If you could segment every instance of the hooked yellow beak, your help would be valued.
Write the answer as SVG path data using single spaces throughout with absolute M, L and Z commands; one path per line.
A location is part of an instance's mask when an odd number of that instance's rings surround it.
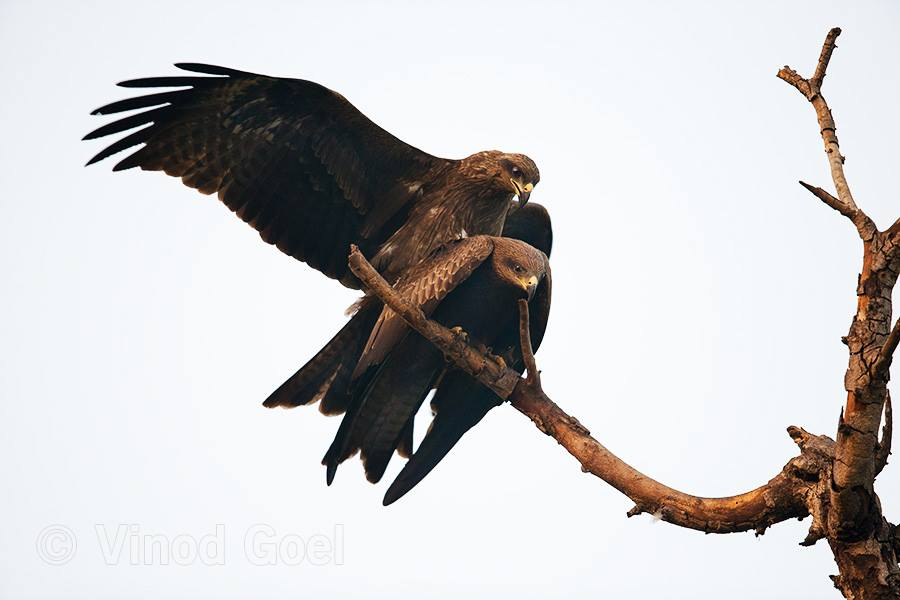
M 523 184 L 516 180 L 517 179 L 509 178 L 512 185 L 519 200 L 519 208 L 523 207 L 528 201 L 531 193 L 534 187 L 532 183 Z
M 521 279 L 519 280 L 521 287 L 526 291 L 529 301 L 533 296 L 535 291 L 539 283 L 537 276 L 532 276 L 526 279 Z

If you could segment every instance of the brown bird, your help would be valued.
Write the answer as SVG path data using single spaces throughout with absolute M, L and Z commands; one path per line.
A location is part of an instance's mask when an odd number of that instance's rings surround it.
M 349 246 L 355 244 L 389 282 L 446 242 L 472 234 L 501 235 L 507 214 L 519 206 L 523 223 L 546 211 L 525 206 L 539 178 L 538 168 L 528 156 L 484 150 L 461 160 L 440 159 L 406 144 L 372 122 L 341 95 L 314 82 L 265 76 L 212 65 L 186 63 L 175 66 L 200 75 L 142 78 L 119 83 L 126 88 L 179 88 L 113 102 L 92 112 L 103 115 L 145 109 L 98 128 L 84 137 L 90 140 L 139 128 L 92 157 L 88 165 L 127 149 L 144 145 L 115 165 L 114 170 L 134 168 L 163 171 L 206 194 L 216 192 L 220 200 L 246 222 L 258 230 L 263 240 L 354 289 L 360 286 L 346 265 Z M 358 304 L 356 314 L 327 346 L 269 397 L 265 406 L 296 406 L 322 399 L 320 410 L 329 415 L 345 411 L 348 379 L 382 307 L 378 300 L 368 296 Z
M 130 148 L 142 146 L 114 166 L 115 171 L 137 167 L 166 172 L 205 194 L 216 192 L 222 202 L 259 232 L 263 240 L 349 287 L 360 287 L 346 265 L 350 244 L 356 244 L 387 280 L 392 281 L 447 242 L 472 235 L 507 235 L 504 225 L 508 218 L 510 234 L 528 240 L 548 252 L 552 234 L 546 209 L 526 202 L 541 177 L 533 161 L 526 156 L 495 151 L 478 152 L 461 160 L 440 159 L 406 144 L 368 119 L 342 96 L 314 82 L 265 76 L 216 66 L 188 63 L 175 66 L 198 75 L 135 79 L 118 84 L 127 88 L 176 88 L 111 103 L 92 112 L 103 115 L 139 110 L 85 135 L 88 140 L 137 129 L 95 155 L 88 165 Z M 319 353 L 268 398 L 266 406 L 295 406 L 321 399 L 320 409 L 327 414 L 344 413 L 351 398 L 348 390 L 354 368 L 383 307 L 376 298 L 364 297 L 346 326 Z M 408 453 L 413 441 L 411 419 L 401 447 Z M 476 399 L 483 390 L 474 390 L 465 397 Z
M 395 450 L 407 444 L 414 415 L 431 389 L 437 388 L 433 408 L 437 409 L 433 426 L 384 500 L 388 505 L 409 490 L 437 464 L 463 434 L 501 399 L 465 374 L 448 365 L 440 351 L 405 324 L 391 309 L 384 307 L 357 363 L 351 386 L 351 401 L 334 441 L 324 458 L 329 485 L 340 462 L 360 451 L 368 480 L 379 482 Z M 419 307 L 434 320 L 449 327 L 461 327 L 469 336 L 470 342 L 492 348 L 494 352 L 507 357 L 515 367 L 521 358 L 518 342 L 518 299 L 528 299 L 532 314 L 532 343 L 536 348 L 543 338 L 550 307 L 551 281 L 547 255 L 520 240 L 501 237 L 475 236 L 448 244 L 431 257 L 408 270 L 394 286 L 400 296 Z
M 114 170 L 130 169 L 161 170 L 206 194 L 216 192 L 222 202 L 259 232 L 263 240 L 354 289 L 359 285 L 347 268 L 348 247 L 355 243 L 389 282 L 449 240 L 477 234 L 500 235 L 513 195 L 524 205 L 540 177 L 535 163 L 525 155 L 482 151 L 460 160 L 441 159 L 412 147 L 376 125 L 339 94 L 311 81 L 266 76 L 215 66 L 183 62 L 176 67 L 202 75 L 143 78 L 119 83 L 124 88 L 181 88 L 117 101 L 92 111 L 103 115 L 148 108 L 103 126 L 85 136 L 89 140 L 141 127 L 95 155 L 88 165 L 143 143 L 142 147 L 116 164 Z
M 358 303 L 355 313 L 345 325 L 319 352 L 269 396 L 264 405 L 268 407 L 284 407 L 289 408 L 312 403 L 320 399 L 319 410 L 328 415 L 340 414 L 345 411 L 350 400 L 348 391 L 352 374 L 363 352 L 364 346 L 382 310 L 382 303 L 372 296 L 366 296 Z M 552 244 L 552 228 L 549 214 L 545 208 L 535 202 L 521 208 L 513 207 L 504 225 L 502 235 L 527 242 L 549 256 Z M 410 429 L 404 437 L 409 443 L 401 443 L 401 451 L 408 455 L 411 450 L 412 428 L 410 423 Z

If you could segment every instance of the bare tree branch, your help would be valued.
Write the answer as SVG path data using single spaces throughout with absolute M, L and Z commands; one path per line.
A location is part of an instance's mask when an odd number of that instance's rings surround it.
M 647 513 L 672 524 L 709 533 L 729 533 L 752 530 L 760 534 L 773 524 L 792 518 L 803 518 L 809 514 L 805 497 L 814 495 L 819 468 L 825 461 L 831 440 L 824 437 L 798 457 L 791 460 L 781 472 L 764 485 L 745 493 L 730 497 L 716 498 L 699 497 L 681 492 L 652 479 L 626 463 L 591 436 L 577 420 L 564 412 L 542 392 L 536 393 L 521 384 L 510 399 L 513 406 L 528 416 L 542 432 L 552 437 L 582 464 L 582 471 L 595 475 L 631 499 L 636 504 L 628 513 L 629 517 L 642 513 Z
M 527 382 L 531 385 L 539 388 L 541 386 L 540 373 L 537 367 L 531 343 L 530 324 L 530 320 L 528 302 L 521 298 L 518 303 L 520 314 L 520 325 L 519 329 L 520 345 L 524 364 L 527 371 Z
M 827 499 L 810 535 L 827 538 L 841 573 L 833 578 L 836 586 L 848 598 L 900 598 L 900 567 L 897 562 L 898 550 L 891 541 L 895 528 L 884 519 L 874 487 L 875 476 L 883 469 L 890 451 L 892 420 L 887 384 L 890 377 L 889 368 L 900 337 L 900 327 L 890 328 L 892 313 L 891 297 L 900 269 L 900 247 L 897 222 L 886 232 L 881 232 L 854 200 L 845 176 L 833 116 L 820 90 L 840 30 L 835 28 L 828 33 L 813 77 L 806 81 L 787 66 L 777 75 L 803 93 L 815 110 L 838 198 L 821 189 L 801 182 L 805 188 L 853 222 L 863 243 L 863 262 L 857 290 L 857 309 L 849 333 L 845 338 L 850 353 L 845 380 L 847 399 L 839 421 Z M 883 411 L 886 420 L 880 444 L 877 435 Z
M 515 383 L 507 397 L 515 408 L 530 418 L 541 431 L 557 440 L 582 466 L 582 470 L 596 475 L 627 496 L 636 504 L 629 517 L 645 511 L 673 524 L 710 533 L 727 533 L 751 530 L 761 533 L 770 525 L 791 518 L 801 518 L 809 514 L 806 501 L 823 462 L 830 461 L 832 441 L 823 437 L 784 467 L 781 472 L 763 486 L 736 496 L 721 498 L 704 498 L 683 493 L 658 482 L 631 467 L 593 438 L 578 420 L 562 411 L 543 391 L 531 347 L 527 310 L 520 307 L 520 338 L 529 378 L 523 378 L 490 355 L 482 353 L 468 344 L 463 337 L 424 316 L 421 311 L 405 302 L 374 269 L 355 246 L 351 251 L 349 263 L 351 269 L 366 289 L 399 314 L 408 324 L 438 347 L 449 361 L 500 395 L 509 389 L 506 383 L 497 386 L 498 381 Z
M 801 180 L 799 184 L 821 200 L 827 205 L 852 220 L 854 216 L 853 212 L 849 210 L 847 206 L 824 189 L 806 183 Z
M 393 292 L 392 288 L 378 273 L 365 258 L 354 244 L 349 255 L 349 268 L 360 280 L 366 289 L 378 297 L 414 329 L 456 361 L 462 362 L 458 366 L 471 374 L 500 397 L 505 399 L 509 397 L 519 380 L 519 374 L 506 367 L 503 361 L 494 356 L 482 353 L 468 344 L 463 335 L 455 333 L 426 318 L 423 312 Z
M 845 159 L 841 154 L 834 119 L 820 89 L 833 52 L 836 46 L 835 41 L 842 31 L 838 28 L 833 28 L 827 35 L 813 77 L 808 80 L 786 65 L 778 73 L 778 77 L 795 87 L 811 102 L 815 110 L 828 159 L 834 184 L 841 207 L 834 206 L 808 186 L 804 185 L 828 204 L 849 218 L 854 224 L 863 240 L 869 240 L 877 229 L 867 215 L 857 207 L 844 174 L 843 165 Z
M 810 86 L 818 93 L 825 77 L 827 68 L 833 52 L 836 47 L 836 40 L 841 32 L 841 28 L 833 28 L 828 33 L 825 41 L 823 45 L 814 75 L 810 80 Z
M 520 304 L 520 343 L 528 377 L 523 379 L 496 357 L 470 346 L 464 337 L 426 318 L 422 311 L 402 300 L 354 246 L 350 256 L 350 267 L 368 292 L 375 295 L 445 354 L 445 358 L 511 403 L 580 462 L 584 471 L 596 475 L 636 503 L 627 516 L 647 512 L 676 525 L 715 534 L 751 530 L 761 533 L 770 525 L 791 518 L 813 517 L 804 546 L 826 538 L 841 574 L 831 578 L 846 598 L 861 599 L 900 598 L 900 530 L 883 517 L 873 481 L 887 463 L 892 437 L 892 409 L 887 388 L 892 358 L 900 342 L 900 321 L 892 327 L 891 295 L 900 273 L 900 218 L 885 233 L 856 205 L 845 177 L 835 124 L 821 89 L 840 29 L 834 28 L 826 38 L 813 76 L 807 80 L 786 66 L 777 75 L 800 91 L 815 108 L 837 196 L 817 187 L 801 182 L 808 191 L 852 221 L 863 243 L 863 263 L 857 289 L 858 305 L 846 342 L 850 354 L 845 381 L 847 396 L 835 441 L 792 426 L 787 431 L 801 450 L 771 481 L 749 492 L 726 498 L 706 498 L 686 494 L 658 482 L 631 467 L 597 441 L 578 420 L 564 412 L 544 393 L 531 346 L 527 303 Z M 880 441 L 877 436 L 883 412 L 885 421 Z
M 795 87 L 802 94 L 809 99 L 811 96 L 811 90 L 808 81 L 801 76 L 786 64 L 778 73 L 779 77 Z

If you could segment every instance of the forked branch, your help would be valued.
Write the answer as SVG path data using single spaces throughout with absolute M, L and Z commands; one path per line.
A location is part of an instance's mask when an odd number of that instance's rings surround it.
M 836 45 L 836 41 L 841 32 L 840 28 L 832 28 L 827 35 L 813 76 L 807 80 L 787 65 L 778 72 L 778 77 L 792 85 L 811 102 L 815 110 L 837 195 L 836 199 L 823 190 L 801 182 L 803 186 L 829 205 L 848 217 L 855 225 L 862 239 L 869 240 L 876 229 L 874 223 L 857 207 L 844 173 L 843 166 L 845 159 L 841 154 L 839 142 L 836 133 L 836 126 L 831 112 L 821 92 L 821 87 L 825 77 L 827 68 Z
M 470 346 L 464 337 L 426 318 L 422 311 L 401 299 L 354 246 L 350 256 L 350 267 L 368 292 L 375 295 L 445 354 L 447 359 L 528 416 L 539 429 L 556 440 L 581 463 L 583 471 L 593 473 L 636 503 L 629 516 L 647 512 L 676 525 L 711 533 L 725 533 L 754 530 L 759 534 L 772 524 L 791 518 L 813 517 L 804 546 L 827 538 L 841 573 L 833 578 L 836 587 L 849 599 L 900 598 L 900 530 L 883 517 L 873 481 L 887 463 L 892 437 L 892 409 L 887 387 L 892 359 L 900 342 L 900 321 L 892 326 L 891 294 L 900 272 L 900 218 L 883 233 L 855 202 L 846 179 L 834 119 L 821 91 L 840 31 L 837 27 L 828 33 L 813 74 L 808 80 L 786 66 L 777 75 L 800 91 L 814 107 L 837 195 L 801 181 L 808 191 L 852 221 L 863 243 L 863 265 L 857 290 L 858 305 L 849 334 L 845 338 L 851 354 L 845 380 L 847 396 L 835 441 L 792 426 L 787 430 L 801 450 L 771 481 L 749 492 L 726 498 L 705 498 L 686 494 L 658 482 L 631 467 L 599 443 L 575 418 L 567 414 L 544 393 L 531 347 L 527 303 L 520 304 L 520 343 L 528 376 L 524 379 L 495 357 Z M 883 413 L 885 421 L 880 441 L 877 434 Z
M 437 346 L 454 365 L 494 391 L 531 419 L 540 430 L 552 437 L 580 462 L 583 471 L 594 474 L 630 498 L 635 504 L 628 516 L 646 512 L 673 524 L 710 533 L 727 533 L 751 530 L 761 533 L 772 524 L 791 518 L 801 518 L 809 514 L 805 499 L 815 487 L 820 467 L 829 461 L 833 442 L 827 438 L 805 434 L 799 438 L 790 430 L 802 451 L 800 456 L 793 459 L 769 482 L 749 492 L 725 498 L 704 498 L 683 493 L 658 482 L 630 466 L 597 441 L 575 418 L 567 414 L 544 393 L 531 347 L 527 308 L 520 308 L 520 337 L 528 378 L 522 378 L 491 355 L 483 353 L 468 344 L 463 337 L 424 316 L 421 311 L 405 302 L 373 268 L 355 246 L 349 257 L 350 268 L 366 289 L 399 314 L 411 327 Z

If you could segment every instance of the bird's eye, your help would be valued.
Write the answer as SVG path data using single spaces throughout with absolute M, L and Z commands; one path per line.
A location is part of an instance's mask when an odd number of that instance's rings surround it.
M 520 265 L 516 264 L 515 266 L 514 264 L 514 271 L 517 273 L 522 273 L 526 270 Z
M 521 170 L 517 167 L 513 167 L 511 170 L 512 175 L 516 176 L 520 176 L 521 174 Z

